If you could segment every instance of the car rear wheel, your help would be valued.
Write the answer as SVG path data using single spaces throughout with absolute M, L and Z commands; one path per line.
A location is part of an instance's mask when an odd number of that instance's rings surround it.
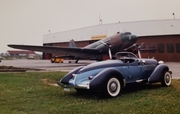
M 121 90 L 121 84 L 119 80 L 117 78 L 113 77 L 111 78 L 107 81 L 106 87 L 106 91 L 105 89 L 106 94 L 110 97 L 117 97 L 119 94 Z
M 167 71 L 165 71 L 165 72 L 162 79 L 161 84 L 164 86 L 170 86 L 171 84 L 172 77 L 170 73 Z

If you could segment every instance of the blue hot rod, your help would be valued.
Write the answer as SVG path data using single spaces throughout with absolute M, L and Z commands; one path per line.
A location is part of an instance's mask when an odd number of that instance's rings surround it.
M 160 82 L 164 86 L 170 86 L 172 77 L 172 72 L 170 71 L 168 66 L 164 64 L 163 63 L 162 61 L 158 62 L 154 59 L 149 59 L 139 58 L 134 54 L 130 52 L 119 52 L 114 56 L 116 56 L 116 60 L 108 60 L 100 62 L 93 63 L 86 66 L 82 66 L 78 67 L 71 71 L 62 78 L 58 83 L 61 86 L 65 88 L 69 88 L 71 87 L 75 88 L 79 93 L 79 91 L 88 90 L 93 91 L 100 90 L 106 94 L 106 95 L 111 97 L 115 97 L 119 95 L 123 87 L 124 87 L 129 83 L 151 83 Z

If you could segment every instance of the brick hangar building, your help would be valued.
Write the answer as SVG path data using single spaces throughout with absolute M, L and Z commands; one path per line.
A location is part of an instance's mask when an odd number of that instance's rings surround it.
M 158 60 L 162 60 L 166 62 L 180 62 L 180 19 L 175 19 L 171 20 L 162 20 L 144 21 L 128 22 L 124 22 L 109 24 L 105 24 L 87 27 L 78 29 L 61 32 L 53 33 L 48 34 L 43 36 L 43 45 L 46 46 L 69 46 L 69 41 L 73 39 L 78 47 L 83 47 L 87 45 L 103 38 L 105 38 L 115 34 L 118 32 L 130 32 L 133 34 L 138 36 L 138 39 L 137 44 L 141 44 L 143 41 L 144 45 L 143 44 L 142 48 L 155 48 L 158 50 L 151 52 L 142 52 L 142 57 L 151 58 L 153 57 Z M 53 54 L 43 53 L 43 57 L 44 59 L 48 59 L 57 54 Z

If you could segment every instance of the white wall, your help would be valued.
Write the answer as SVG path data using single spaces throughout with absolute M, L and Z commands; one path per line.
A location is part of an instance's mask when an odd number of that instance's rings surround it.
M 91 40 L 91 36 L 105 34 L 107 34 L 107 36 L 110 36 L 117 33 L 118 31 L 121 32 L 130 32 L 138 36 L 146 36 L 161 35 L 180 34 L 180 20 L 178 19 L 174 20 L 164 20 L 146 21 L 128 22 L 119 23 L 107 24 L 92 26 L 78 29 L 61 32 L 48 34 L 43 36 L 43 43 L 48 43 L 63 42 L 67 42 L 73 39 L 76 41 L 87 40 Z

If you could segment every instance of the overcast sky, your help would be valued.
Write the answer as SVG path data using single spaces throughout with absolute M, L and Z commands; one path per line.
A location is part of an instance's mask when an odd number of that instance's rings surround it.
M 43 45 L 43 35 L 48 34 L 50 29 L 51 33 L 69 30 L 91 26 L 99 24 L 99 13 L 102 20 L 103 24 L 122 22 L 124 22 L 150 20 L 173 19 L 172 13 L 175 13 L 175 18 L 180 20 L 180 0 L 0 0 L 0 53 L 5 52 L 12 49 L 12 48 L 7 47 L 7 44 L 22 44 Z

